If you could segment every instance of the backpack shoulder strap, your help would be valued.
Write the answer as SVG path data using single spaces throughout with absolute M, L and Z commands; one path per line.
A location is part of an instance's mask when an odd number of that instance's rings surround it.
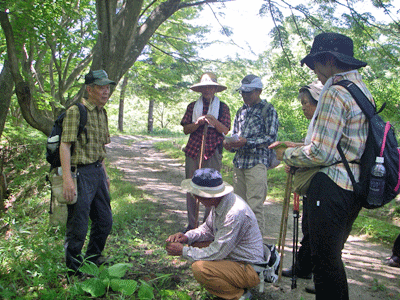
M 345 88 L 352 96 L 363 112 L 366 116 L 369 121 L 376 112 L 376 108 L 369 100 L 359 87 L 351 81 L 347 80 L 341 80 L 333 85 L 339 85 Z M 356 189 L 359 187 L 356 184 L 355 177 L 350 169 L 349 164 L 340 145 L 340 141 L 337 145 L 337 148 L 347 172 L 353 185 L 353 188 L 357 195 L 358 192 Z
M 87 121 L 87 111 L 85 106 L 81 103 L 76 103 L 77 107 L 78 106 L 80 114 L 80 120 L 78 130 L 78 135 L 77 133 L 78 138 L 80 136 L 82 132 L 85 132 L 86 138 L 87 136 L 87 129 L 85 128 Z
M 359 87 L 351 81 L 347 80 L 342 80 L 338 82 L 333 85 L 339 85 L 347 89 L 347 90 L 352 96 L 359 106 L 368 119 L 371 119 L 376 113 L 376 108 L 369 100 Z

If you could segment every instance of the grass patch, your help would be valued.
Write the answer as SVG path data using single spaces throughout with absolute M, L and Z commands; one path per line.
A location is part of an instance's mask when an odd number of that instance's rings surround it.
M 118 170 L 108 167 L 108 173 L 112 180 L 111 191 L 114 224 L 105 249 L 104 254 L 111 257 L 114 264 L 126 264 L 130 266 L 122 278 L 128 282 L 138 282 L 137 291 L 131 296 L 124 295 L 122 287 L 117 291 L 107 288 L 102 299 L 159 299 L 188 299 L 195 294 L 198 300 L 207 294 L 200 288 L 191 275 L 189 263 L 178 258 L 167 256 L 163 243 L 169 234 L 176 232 L 176 221 L 173 214 L 160 214 L 168 209 L 123 179 L 123 174 Z M 49 226 L 48 205 L 49 199 L 48 188 L 26 200 L 24 205 L 13 205 L 1 218 L 1 232 L 3 236 L 0 240 L 0 299 L 88 299 L 89 294 L 83 290 L 94 292 L 92 285 L 98 280 L 109 280 L 107 276 L 103 277 L 99 276 L 90 281 L 84 281 L 74 278 L 69 285 L 67 281 L 63 247 L 65 231 L 64 226 L 54 227 Z

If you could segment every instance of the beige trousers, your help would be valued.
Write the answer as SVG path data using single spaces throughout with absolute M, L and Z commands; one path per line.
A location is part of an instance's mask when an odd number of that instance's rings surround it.
M 259 277 L 251 265 L 241 262 L 236 262 L 225 260 L 218 261 L 197 261 L 192 264 L 192 269 L 195 279 L 204 286 L 206 290 L 212 294 L 224 299 L 235 300 L 239 299 L 243 294 L 245 288 L 251 288 L 259 284 Z
M 196 228 L 200 224 L 196 224 L 195 220 L 196 210 L 196 201 L 194 197 L 188 192 L 186 198 L 187 203 L 188 225 L 188 229 L 192 229 Z M 204 160 L 202 167 L 205 168 L 213 168 L 220 171 L 222 166 L 222 155 L 217 148 L 213 156 L 207 160 Z M 185 175 L 186 179 L 191 179 L 194 173 L 199 167 L 199 162 L 200 156 L 199 158 L 199 154 L 196 159 L 186 156 L 185 165 Z M 203 222 L 205 221 L 211 209 L 212 208 L 205 208 L 204 216 L 203 218 Z M 200 219 L 197 221 L 200 223 Z
M 234 168 L 234 175 L 233 179 L 234 185 L 234 192 L 246 201 L 253 211 L 257 219 L 260 230 L 263 236 L 265 233 L 265 226 L 264 203 L 266 199 L 267 193 L 267 167 L 262 164 L 258 164 L 252 168 L 248 169 L 242 169 Z

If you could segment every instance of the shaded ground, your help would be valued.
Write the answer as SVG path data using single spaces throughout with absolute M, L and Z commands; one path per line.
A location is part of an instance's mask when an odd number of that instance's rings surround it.
M 117 136 L 112 138 L 107 150 L 109 159 L 112 165 L 124 172 L 126 180 L 155 197 L 165 208 L 160 214 L 176 215 L 176 231 L 182 230 L 186 224 L 186 206 L 185 195 L 180 189 L 180 183 L 184 178 L 184 166 L 175 160 L 170 158 L 153 148 L 153 143 L 162 139 L 134 136 Z M 385 266 L 381 262 L 392 253 L 389 248 L 381 245 L 369 242 L 361 236 L 350 236 L 343 251 L 343 258 L 348 276 L 350 299 L 361 299 L 365 300 L 380 299 L 400 299 L 400 269 Z M 315 299 L 314 295 L 309 294 L 304 291 L 304 287 L 311 284 L 311 280 L 297 279 L 297 289 L 291 289 L 291 279 L 283 277 L 279 285 L 265 284 L 265 294 L 259 294 L 254 290 L 254 299 L 274 299 L 278 300 Z M 282 205 L 273 201 L 273 199 L 268 199 L 265 203 L 266 218 L 269 225 L 268 235 L 264 239 L 269 243 L 276 244 L 280 229 L 280 222 L 282 211 Z M 292 258 L 291 252 L 293 219 L 289 216 L 285 253 L 283 261 L 284 267 L 290 267 Z

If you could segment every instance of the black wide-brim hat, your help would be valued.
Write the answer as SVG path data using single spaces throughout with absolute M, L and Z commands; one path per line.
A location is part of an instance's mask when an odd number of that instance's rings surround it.
M 310 53 L 305 57 L 301 61 L 301 65 L 306 64 L 310 69 L 314 70 L 314 62 L 316 57 L 329 53 L 342 63 L 354 69 L 364 67 L 368 64 L 360 60 L 354 58 L 353 45 L 352 39 L 344 35 L 336 33 L 321 33 L 315 37 Z

